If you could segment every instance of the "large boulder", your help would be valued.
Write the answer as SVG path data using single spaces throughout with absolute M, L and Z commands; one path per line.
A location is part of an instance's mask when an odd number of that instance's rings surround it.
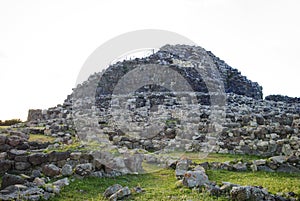
M 14 164 L 14 162 L 9 160 L 0 160 L 0 175 L 3 174 L 9 170 L 12 169 L 12 168 Z
M 208 179 L 208 177 L 204 171 L 199 171 L 200 170 L 196 171 L 187 171 L 184 175 L 183 181 L 183 185 L 188 187 L 191 188 L 196 187 L 200 187 L 210 183 Z
M 230 197 L 232 201 L 257 201 L 270 200 L 268 199 L 275 200 L 273 199 L 272 199 L 272 195 L 269 194 L 265 189 L 251 186 L 240 186 L 236 187 L 233 187 L 231 191 L 230 192 Z
M 113 201 L 121 200 L 125 197 L 131 195 L 131 189 L 130 191 L 129 187 L 125 186 L 127 187 L 125 187 L 119 190 L 108 198 L 110 199 L 108 200 Z
M 30 155 L 29 154 L 28 160 L 31 164 L 35 166 L 38 165 L 45 163 L 47 163 L 49 159 L 48 155 L 43 153 L 35 153 Z
M 42 172 L 47 176 L 51 177 L 58 176 L 60 174 L 61 170 L 60 168 L 53 164 L 48 164 L 50 165 L 44 165 L 42 169 Z
M 67 164 L 65 164 L 62 168 L 62 175 L 65 176 L 69 176 L 73 174 L 73 169 L 71 165 Z
M 107 188 L 104 193 L 103 192 L 104 197 L 108 198 L 112 195 L 118 191 L 123 188 L 120 184 L 114 184 L 114 185 Z
M 86 163 L 84 164 L 80 164 L 75 167 L 75 173 L 81 176 L 86 176 L 90 175 L 93 169 L 93 165 L 90 163 Z
M 69 158 L 70 156 L 70 152 L 56 152 L 54 151 L 50 153 L 49 156 L 49 161 L 51 162 L 55 162 L 65 160 Z
M 175 171 L 176 177 L 180 177 L 184 176 L 184 175 L 188 170 L 190 163 L 191 165 L 191 160 L 190 160 L 186 158 L 183 158 L 181 159 L 177 162 Z
M 1 189 L 3 189 L 9 186 L 17 184 L 24 184 L 25 182 L 26 181 L 19 176 L 10 174 L 5 174 L 2 178 Z

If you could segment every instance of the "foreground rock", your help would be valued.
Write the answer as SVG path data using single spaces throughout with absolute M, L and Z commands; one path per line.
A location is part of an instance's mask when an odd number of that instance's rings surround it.
M 188 187 L 191 188 L 196 187 L 200 187 L 210 183 L 208 179 L 208 176 L 204 173 L 206 172 L 201 171 L 197 170 L 199 171 L 187 171 L 184 175 L 183 181 L 183 185 Z
M 103 195 L 111 201 L 115 201 L 120 200 L 126 197 L 127 196 L 131 195 L 131 191 L 127 186 L 125 187 L 120 186 L 122 185 L 116 184 L 115 185 L 108 187 L 105 191 Z

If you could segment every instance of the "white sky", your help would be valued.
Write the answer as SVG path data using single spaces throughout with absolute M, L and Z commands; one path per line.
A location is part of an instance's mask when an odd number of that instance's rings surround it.
M 0 0 L 0 81 L 1 87 L 0 110 L 0 119 L 20 118 L 26 120 L 28 108 L 39 108 L 44 109 L 62 103 L 75 85 L 77 76 L 83 64 L 89 55 L 104 42 L 126 32 L 142 29 L 162 29 L 172 31 L 187 37 L 206 49 L 211 51 L 230 65 L 239 70 L 250 79 L 257 82 L 264 87 L 264 95 L 275 94 L 282 94 L 292 96 L 300 96 L 299 84 L 300 68 L 300 1 L 292 0 L 186 0 L 179 1 L 171 0 L 151 0 L 147 1 L 139 0 L 106 0 L 100 1 L 84 0 L 53 0 L 49 1 L 37 0 Z

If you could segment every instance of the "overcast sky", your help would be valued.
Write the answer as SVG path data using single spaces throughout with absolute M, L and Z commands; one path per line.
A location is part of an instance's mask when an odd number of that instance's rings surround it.
M 53 0 L 49 1 L 35 0 L 0 0 L 0 82 L 1 86 L 0 113 L 0 119 L 20 118 L 26 120 L 28 108 L 39 108 L 44 109 L 62 103 L 75 85 L 77 76 L 83 64 L 89 55 L 98 47 L 106 41 L 126 32 L 143 29 L 160 29 L 172 31 L 187 37 L 206 49 L 211 51 L 253 81 L 257 82 L 264 87 L 264 95 L 275 94 L 282 94 L 292 96 L 300 96 L 299 84 L 300 68 L 300 1 L 294 0 L 186 0 L 179 1 L 155 0 L 144 1 L 140 0 L 107 0 L 103 1 L 81 0 Z

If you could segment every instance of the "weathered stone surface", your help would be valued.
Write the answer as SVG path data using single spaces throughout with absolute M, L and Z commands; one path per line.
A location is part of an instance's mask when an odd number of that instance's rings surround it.
M 1 189 L 3 189 L 9 186 L 17 184 L 24 184 L 25 182 L 26 181 L 19 176 L 14 175 L 10 174 L 5 174 L 2 178 Z
M 293 166 L 286 164 L 282 164 L 275 170 L 278 172 L 294 173 L 300 173 L 300 169 L 297 168 Z
M 131 193 L 131 189 L 130 191 L 129 186 L 128 188 L 127 186 L 119 190 L 109 197 L 109 200 L 112 201 L 116 201 L 120 199 L 121 200 L 125 197 L 130 195 Z
M 60 174 L 61 170 L 60 168 L 53 164 L 48 164 L 50 165 L 44 165 L 42 169 L 42 172 L 47 176 L 51 177 L 58 176 Z
M 7 152 L 8 156 L 7 154 L 8 159 L 13 160 L 16 158 L 14 157 L 21 156 L 25 156 L 27 153 L 27 151 L 14 149 L 12 149 Z
M 75 167 L 75 173 L 81 176 L 86 176 L 90 175 L 93 169 L 93 167 L 91 163 L 87 163 L 83 164 L 80 164 Z
M 190 188 L 196 187 L 200 187 L 204 185 L 209 183 L 208 176 L 204 173 L 206 172 L 200 171 L 187 171 L 184 175 L 183 181 L 183 185 L 184 185 Z
M 108 198 L 112 195 L 118 191 L 123 188 L 120 184 L 114 184 L 114 185 L 107 188 L 104 193 L 103 192 L 104 197 Z
M 182 158 L 184 159 L 180 159 L 177 163 L 176 167 L 175 172 L 176 177 L 180 177 L 184 176 L 184 175 L 188 170 L 190 163 L 191 165 L 191 160 L 186 158 Z
M 35 184 L 36 184 L 37 187 L 40 187 L 45 185 L 46 184 L 44 179 L 37 177 L 36 177 L 33 182 Z
M 286 161 L 286 157 L 284 156 L 273 156 L 275 157 L 271 157 L 270 160 L 277 164 L 281 164 L 285 162 Z
M 130 170 L 131 173 L 140 173 L 144 172 L 143 167 L 142 169 L 143 155 L 141 154 L 135 154 L 131 155 L 127 156 L 129 157 L 124 158 L 124 160 L 125 166 L 126 166 L 128 170 Z
M 15 169 L 18 170 L 29 170 L 27 169 L 31 167 L 31 164 L 27 162 L 16 162 L 15 165 Z
M 3 174 L 9 170 L 12 169 L 12 168 L 14 164 L 14 162 L 9 160 L 0 160 L 0 174 Z
M 7 136 L 5 135 L 0 134 L 0 144 L 1 146 L 5 144 L 7 139 Z
M 63 176 L 69 176 L 73 174 L 73 169 L 71 165 L 67 164 L 65 164 L 62 168 L 62 172 L 61 172 Z
M 245 163 L 239 162 L 238 163 L 233 165 L 233 168 L 237 171 L 247 171 L 247 167 Z
M 70 182 L 68 178 L 63 178 L 65 179 L 56 180 L 58 181 L 53 182 L 53 185 L 57 186 L 61 188 L 70 184 Z
M 15 147 L 21 143 L 22 143 L 22 139 L 18 136 L 9 136 L 7 139 L 7 144 L 13 147 Z
M 230 197 L 232 201 L 258 201 L 267 200 L 270 196 L 266 190 L 257 187 L 247 186 L 241 186 L 237 187 L 233 187 L 231 191 L 230 192 Z
M 38 165 L 43 164 L 48 162 L 49 160 L 48 154 L 40 153 L 35 153 L 28 156 L 28 161 L 33 165 Z
M 5 152 L 11 149 L 13 147 L 9 146 L 11 145 L 5 144 L 0 146 L 0 150 L 1 152 Z
M 81 157 L 82 153 L 80 152 L 72 152 L 70 155 L 70 159 L 73 160 L 79 160 Z
M 49 154 L 49 161 L 52 162 L 60 161 L 65 160 L 70 157 L 70 152 L 54 152 L 56 151 L 52 152 Z

